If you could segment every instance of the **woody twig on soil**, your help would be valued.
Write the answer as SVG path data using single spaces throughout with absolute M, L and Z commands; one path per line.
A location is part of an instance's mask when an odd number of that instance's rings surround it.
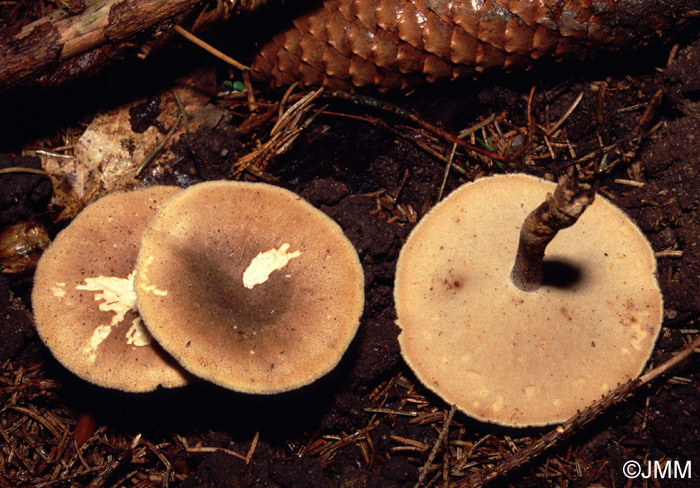
M 251 69 L 248 66 L 244 65 L 202 40 L 179 25 L 175 25 L 173 28 L 176 32 L 194 44 L 221 60 L 242 71 L 247 71 Z
M 8 88 L 29 80 L 42 73 L 59 67 L 61 63 L 88 51 L 97 49 L 106 43 L 116 44 L 171 17 L 201 2 L 201 0 L 171 0 L 167 2 L 147 0 L 91 0 L 81 3 L 82 9 L 74 15 L 64 10 L 57 10 L 27 25 L 0 41 L 0 92 Z M 88 69 L 93 66 L 86 66 L 81 69 Z
M 579 104 L 584 96 L 584 92 L 580 92 L 575 100 L 567 110 L 553 126 L 548 128 L 541 128 L 545 133 L 545 137 L 553 135 L 562 125 L 570 116 Z
M 442 197 L 449 173 L 449 171 L 452 165 L 457 145 L 453 144 L 452 150 L 448 159 L 445 169 L 436 201 L 441 201 Z
M 384 408 L 365 408 L 364 411 L 371 413 L 378 413 L 382 414 L 395 415 L 411 417 L 415 417 L 419 414 L 415 411 L 402 411 Z
M 311 113 L 313 109 L 312 102 L 322 94 L 323 88 L 308 93 L 283 112 L 279 117 L 271 130 L 268 138 L 252 151 L 238 159 L 232 169 L 233 176 L 240 176 L 244 171 L 253 172 L 259 169 L 257 176 L 266 169 L 274 157 L 284 152 L 292 143 L 313 121 L 325 108 L 316 109 Z M 267 180 L 274 180 L 273 176 L 267 175 Z M 279 107 L 284 106 L 280 102 Z
M 450 133 L 434 125 L 429 123 L 414 113 L 386 102 L 373 98 L 361 95 L 338 91 L 333 91 L 326 94 L 331 97 L 347 100 L 369 107 L 382 110 L 400 117 L 415 123 L 430 133 L 445 140 L 450 143 L 455 144 L 467 150 L 493 159 L 500 162 L 507 162 L 507 158 L 499 154 L 469 143 Z
M 134 177 L 138 179 L 143 173 L 150 163 L 157 157 L 174 134 L 183 118 L 183 114 L 181 112 L 172 127 L 159 143 L 150 151 L 139 165 Z
M 231 456 L 244 461 L 246 460 L 246 456 L 239 453 L 230 449 L 218 447 L 208 446 L 197 446 L 195 447 L 186 447 L 186 452 L 191 453 L 211 453 L 219 451 L 223 452 Z
M 24 167 L 9 167 L 0 169 L 0 174 L 23 173 L 28 173 L 40 175 L 47 175 L 46 171 L 40 169 Z
M 356 443 L 366 438 L 369 432 L 378 426 L 380 423 L 377 419 L 372 418 L 367 426 L 330 444 L 323 446 L 318 455 L 320 461 L 323 466 L 326 466 L 330 464 L 338 450 L 348 445 Z
M 414 488 L 419 488 L 423 482 L 432 464 L 439 449 L 445 440 L 453 417 L 456 410 L 455 405 L 451 405 L 450 410 L 444 413 L 444 419 L 440 433 L 432 448 L 426 461 L 420 471 L 418 480 L 414 486 Z
M 141 438 L 140 433 L 133 438 L 128 447 L 121 452 L 112 462 L 106 466 L 103 466 L 102 470 L 98 476 L 96 477 L 89 483 L 88 488 L 99 488 L 104 485 L 115 472 L 123 466 L 132 460 L 134 451 L 140 442 Z
M 635 127 L 633 131 L 634 135 L 641 135 L 644 127 L 647 126 L 653 115 L 655 113 L 659 106 L 663 97 L 663 90 L 659 88 L 655 93 L 649 102 L 637 125 Z

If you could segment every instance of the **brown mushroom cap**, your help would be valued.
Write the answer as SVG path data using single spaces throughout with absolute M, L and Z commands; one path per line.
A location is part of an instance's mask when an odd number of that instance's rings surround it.
M 252 393 L 277 393 L 309 384 L 335 367 L 356 333 L 364 303 L 364 276 L 356 251 L 335 222 L 292 192 L 265 183 L 205 182 L 192 186 L 164 204 L 144 234 L 138 259 L 136 285 L 139 309 L 150 331 L 162 346 L 193 374 L 233 390 Z
M 151 339 L 135 309 L 135 292 L 133 288 L 134 267 L 142 233 L 162 202 L 179 191 L 177 187 L 154 187 L 147 189 L 111 194 L 88 206 L 58 235 L 39 261 L 35 274 L 32 301 L 38 333 L 60 363 L 79 377 L 101 386 L 132 392 L 152 391 L 160 385 L 167 387 L 181 386 L 187 382 L 188 374 Z
M 448 402 L 477 419 L 510 426 L 545 425 L 564 421 L 621 383 L 639 375 L 651 353 L 662 323 L 662 297 L 655 274 L 656 264 L 654 253 L 641 231 L 617 208 L 599 196 L 574 226 L 559 232 L 547 249 L 544 266 L 569 270 L 578 278 L 564 284 L 546 284 L 533 293 L 519 290 L 509 279 L 518 245 L 520 227 L 530 211 L 537 207 L 556 185 L 524 174 L 484 178 L 461 187 L 436 206 L 416 225 L 400 254 L 397 267 L 395 293 L 402 355 L 421 381 Z

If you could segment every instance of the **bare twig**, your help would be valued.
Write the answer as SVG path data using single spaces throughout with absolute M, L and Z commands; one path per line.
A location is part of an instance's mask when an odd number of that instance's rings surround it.
M 446 184 L 450 169 L 453 163 L 455 153 L 457 146 L 456 144 L 453 144 L 452 150 L 451 150 L 449 158 L 447 162 L 438 194 L 437 201 L 440 201 L 442 198 L 444 190 Z
M 445 413 L 443 425 L 439 435 L 429 454 L 429 455 L 420 472 L 418 480 L 414 486 L 414 488 L 419 488 L 423 482 L 432 463 L 436 455 L 438 450 L 444 441 L 449 429 L 450 424 L 456 410 L 455 405 L 452 405 L 449 411 Z
M 240 70 L 245 71 L 251 69 L 247 66 L 242 64 L 194 35 L 179 25 L 175 25 L 173 29 L 179 34 L 186 38 L 189 41 L 225 62 Z
M 137 434 L 134 438 L 127 449 L 123 450 L 116 459 L 105 467 L 103 466 L 100 474 L 96 477 L 93 480 L 88 486 L 88 488 L 98 488 L 102 486 L 114 472 L 126 463 L 131 461 L 134 449 L 137 447 L 141 439 L 141 434 Z
M 9 167 L 0 169 L 0 174 L 24 173 L 30 173 L 40 175 L 47 175 L 46 171 L 40 169 L 25 167 Z
M 246 461 L 246 456 L 239 453 L 230 449 L 223 448 L 217 447 L 203 446 L 198 447 L 186 447 L 186 452 L 191 453 L 211 453 L 221 451 L 229 455 L 244 461 Z
M 555 133 L 559 128 L 568 118 L 573 112 L 576 108 L 582 99 L 585 92 L 581 92 L 569 108 L 565 113 L 552 127 L 545 131 L 546 135 L 549 136 Z
M 201 2 L 203 0 L 170 0 L 166 2 L 159 0 L 86 0 L 81 11 L 75 15 L 71 15 L 67 10 L 57 10 L 36 21 L 26 25 L 13 35 L 3 38 L 0 42 L 0 91 L 24 82 L 48 70 L 58 67 L 60 63 L 106 44 L 116 44 L 177 14 Z
M 398 116 L 411 121 L 436 136 L 465 149 L 481 155 L 486 156 L 500 162 L 507 162 L 507 158 L 500 154 L 469 143 L 450 133 L 424 120 L 413 112 L 378 99 L 358 94 L 339 91 L 326 92 L 326 96 L 347 100 L 370 107 L 392 113 Z
M 180 122 L 183 117 L 181 112 L 173 125 L 169 131 L 163 138 L 143 160 L 139 165 L 137 170 L 133 178 L 139 178 L 148 166 L 161 152 L 165 146 L 174 134 L 178 127 Z
M 251 442 L 251 445 L 245 457 L 245 460 L 246 464 L 250 464 L 251 461 L 259 440 L 260 432 L 258 431 Z

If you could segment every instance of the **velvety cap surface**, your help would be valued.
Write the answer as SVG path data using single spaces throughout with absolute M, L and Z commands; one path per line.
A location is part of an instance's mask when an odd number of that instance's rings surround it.
M 60 363 L 78 376 L 101 386 L 134 392 L 152 391 L 159 386 L 172 387 L 186 384 L 188 374 L 152 340 L 135 309 L 136 298 L 133 286 L 134 268 L 142 233 L 162 202 L 179 191 L 177 187 L 153 187 L 147 189 L 111 194 L 88 206 L 58 235 L 39 261 L 35 275 L 32 301 L 38 333 Z
M 250 393 L 276 393 L 306 385 L 331 370 L 338 363 L 357 330 L 364 303 L 364 276 L 355 250 L 335 222 L 293 193 L 272 185 L 226 181 L 202 183 L 189 188 L 164 204 L 144 235 L 137 266 L 136 288 L 139 308 L 150 331 L 163 347 L 193 374 L 228 388 Z
M 599 195 L 574 226 L 561 231 L 548 246 L 545 257 L 545 285 L 535 292 L 520 291 L 510 280 L 522 223 L 556 186 L 551 182 L 523 175 L 507 175 L 481 179 L 461 187 L 435 206 L 414 229 L 399 256 L 395 287 L 395 297 L 403 356 L 421 381 L 447 401 L 477 419 L 512 426 L 544 425 L 564 421 L 620 384 L 640 374 L 654 346 L 662 322 L 663 304 L 655 273 L 656 265 L 654 254 L 643 234 L 621 211 Z

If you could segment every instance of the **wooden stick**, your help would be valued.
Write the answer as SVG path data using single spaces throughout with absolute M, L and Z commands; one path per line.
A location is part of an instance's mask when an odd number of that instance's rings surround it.
M 431 466 L 438 451 L 447 435 L 449 427 L 456 410 L 456 406 L 453 404 L 450 408 L 449 412 L 445 412 L 444 416 L 443 425 L 439 435 L 431 450 L 427 459 L 420 471 L 419 477 L 413 488 L 418 488 L 423 485 L 423 482 L 427 473 Z
M 83 9 L 73 14 L 64 9 L 58 10 L 25 26 L 14 34 L 0 39 L 0 92 L 23 83 L 71 58 L 109 43 L 118 43 L 134 35 L 182 12 L 202 2 L 201 0 L 85 0 Z
M 174 25 L 174 30 L 179 34 L 186 38 L 189 41 L 225 62 L 240 70 L 245 71 L 250 69 L 249 67 L 244 65 L 207 43 L 192 34 L 185 29 L 178 25 Z

